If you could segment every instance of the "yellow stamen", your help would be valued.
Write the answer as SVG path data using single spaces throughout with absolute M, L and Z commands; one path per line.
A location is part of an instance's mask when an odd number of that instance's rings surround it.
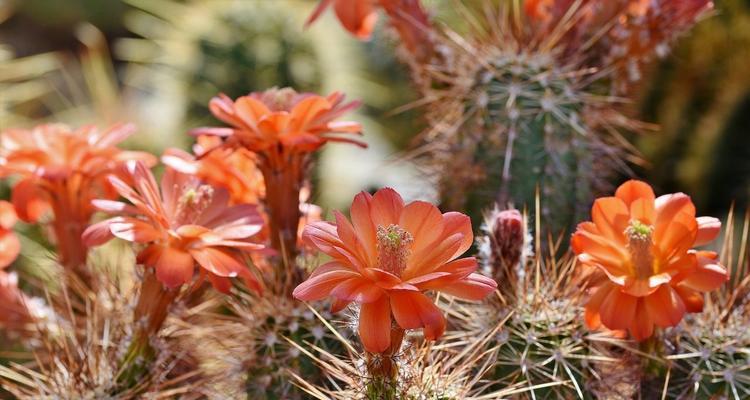
M 176 216 L 177 221 L 182 224 L 196 222 L 197 220 L 209 205 L 213 199 L 214 189 L 208 185 L 202 185 L 196 188 L 192 187 L 184 190 L 178 202 Z
M 381 226 L 377 226 L 377 244 L 379 268 L 392 273 L 397 276 L 401 276 L 406 267 L 409 254 L 409 247 L 413 240 L 413 236 L 407 231 L 397 225 L 391 225 L 387 227 Z
M 624 232 L 628 239 L 628 246 L 634 270 L 634 274 L 637 278 L 644 279 L 651 277 L 654 273 L 654 256 L 652 250 L 653 241 L 652 243 L 653 226 L 647 225 L 637 220 L 633 220 Z

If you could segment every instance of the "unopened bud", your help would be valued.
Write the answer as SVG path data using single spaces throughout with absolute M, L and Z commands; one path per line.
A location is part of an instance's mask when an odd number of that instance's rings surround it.
M 497 281 L 498 287 L 506 300 L 511 301 L 515 298 L 519 280 L 523 273 L 523 266 L 531 252 L 530 247 L 530 237 L 527 232 L 525 219 L 517 209 L 502 210 L 495 209 L 485 216 L 485 222 L 483 226 L 484 236 L 479 239 L 480 257 L 485 273 Z
M 526 233 L 523 217 L 519 211 L 514 209 L 511 209 L 492 213 L 492 247 L 493 255 L 501 260 L 506 268 L 515 268 L 519 263 L 524 249 Z

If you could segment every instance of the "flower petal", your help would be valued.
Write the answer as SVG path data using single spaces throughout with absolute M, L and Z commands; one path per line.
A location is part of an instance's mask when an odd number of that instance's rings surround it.
M 628 271 L 626 267 L 626 261 L 629 257 L 619 245 L 603 236 L 592 233 L 587 229 L 581 229 L 581 224 L 578 230 L 574 233 L 572 240 L 572 245 L 574 249 L 578 254 L 579 258 L 582 262 L 602 268 L 608 271 L 608 273 L 614 276 L 623 276 L 628 275 Z
M 599 311 L 602 304 L 612 290 L 620 290 L 610 283 L 606 282 L 603 285 L 595 289 L 585 306 L 585 323 L 588 328 L 593 330 L 599 328 L 601 324 L 600 312 Z
M 384 291 L 379 287 L 368 280 L 358 276 L 345 280 L 332 289 L 330 295 L 339 300 L 348 301 L 346 302 L 353 301 L 359 303 L 370 303 L 375 301 L 384 295 Z
M 121 218 L 117 217 L 114 219 L 105 220 L 89 226 L 82 234 L 82 240 L 86 247 L 93 247 L 101 245 L 111 240 L 114 236 L 111 231 L 110 225 L 112 221 Z
M 92 200 L 92 204 L 97 210 L 112 214 L 138 214 L 139 212 L 137 208 L 131 205 L 122 202 L 110 200 L 100 199 Z
M 21 246 L 20 241 L 13 231 L 2 229 L 0 229 L 0 270 L 14 262 L 20 252 Z
M 338 211 L 334 211 L 333 213 L 335 217 L 338 237 L 349 252 L 356 257 L 359 265 L 368 266 L 369 259 L 359 241 L 359 239 L 352 225 L 346 217 Z
M 213 247 L 203 247 L 201 248 L 195 248 L 190 250 L 190 254 L 194 257 L 201 267 L 214 274 L 225 277 L 239 277 L 247 268 L 246 264 L 237 258 L 234 254 L 230 254 L 227 250 Z
M 404 329 L 416 329 L 422 327 L 424 328 L 424 335 L 427 340 L 435 340 L 442 336 L 446 325 L 446 321 L 438 307 L 434 304 L 432 300 L 423 294 L 418 292 L 400 291 L 394 291 L 390 293 L 391 299 L 391 306 L 393 310 L 393 314 L 400 327 Z
M 110 220 L 109 226 L 113 235 L 121 239 L 132 242 L 141 243 L 146 243 L 154 241 L 161 237 L 161 233 L 149 223 L 139 219 L 127 217 L 118 217 Z
M 630 208 L 630 220 L 637 220 L 647 225 L 653 225 L 655 218 L 655 204 L 653 200 L 642 199 L 637 199 L 631 203 Z
M 456 233 L 446 238 L 433 247 L 424 249 L 420 252 L 412 255 L 407 263 L 407 267 L 402 274 L 402 278 L 407 280 L 417 276 L 429 273 L 441 267 L 453 258 L 455 254 L 461 245 L 464 235 L 460 233 Z
M 629 329 L 631 335 L 638 341 L 644 340 L 653 334 L 654 324 L 649 311 L 646 306 L 643 298 L 640 298 L 636 306 L 635 317 Z
M 654 242 L 661 256 L 665 260 L 669 260 L 675 257 L 680 257 L 688 251 L 693 246 L 697 233 L 697 225 L 695 218 L 691 217 L 686 214 L 680 214 L 665 227 L 660 230 L 655 230 L 654 235 Z
M 689 196 L 682 193 L 675 193 L 658 197 L 655 201 L 656 207 L 656 218 L 654 224 L 654 240 L 657 244 L 668 231 L 673 222 L 680 222 L 688 229 L 692 228 L 692 224 L 687 221 L 691 220 L 695 223 L 695 208 Z M 686 215 L 679 217 L 682 214 Z
M 709 258 L 698 256 L 698 266 L 682 280 L 680 281 L 680 285 L 690 289 L 702 292 L 708 292 L 716 289 L 725 283 L 729 280 L 729 275 L 726 269 L 716 261 Z
M 680 296 L 674 291 L 670 285 L 665 284 L 660 286 L 655 292 L 644 298 L 646 308 L 654 323 L 661 327 L 669 327 L 677 325 L 682 318 L 685 312 L 685 306 Z
M 225 277 L 221 277 L 217 275 L 209 273 L 206 273 L 208 279 L 213 287 L 218 291 L 224 294 L 230 294 L 232 285 L 231 279 Z
M 655 200 L 655 195 L 651 186 L 644 182 L 636 180 L 629 180 L 621 185 L 616 191 L 615 196 L 623 201 L 629 208 L 633 202 L 642 198 L 645 202 L 651 202 L 652 204 Z
M 5 229 L 9 230 L 13 228 L 17 221 L 17 216 L 15 210 L 15 208 L 12 203 L 5 201 L 0 201 L 0 229 Z
M 356 273 L 356 271 L 347 266 L 336 261 L 332 261 L 321 265 L 318 267 L 310 274 L 309 279 L 316 276 L 327 272 L 338 271 L 343 271 L 347 272 Z
M 695 313 L 702 312 L 704 304 L 704 295 L 699 292 L 683 286 L 678 284 L 674 289 L 680 297 L 685 305 L 686 311 L 691 313 Z
M 336 225 L 326 221 L 316 221 L 305 226 L 302 236 L 304 241 L 313 247 L 330 256 L 342 260 L 347 260 L 336 248 L 344 247 L 344 244 L 338 236 Z
M 398 224 L 402 212 L 404 208 L 404 203 L 402 198 L 394 189 L 386 187 L 377 191 L 374 195 L 370 204 L 371 216 L 373 222 L 376 228 L 379 226 L 388 227 L 388 226 Z
M 413 236 L 412 252 L 416 253 L 429 246 L 439 239 L 443 232 L 443 214 L 433 205 L 423 201 L 414 201 L 405 206 L 398 224 Z
M 336 313 L 342 310 L 348 306 L 348 305 L 352 302 L 343 300 L 337 299 L 333 299 L 331 303 L 330 313 Z
M 470 218 L 466 215 L 458 212 L 448 212 L 443 215 L 443 225 L 444 223 L 443 237 L 446 238 L 456 233 L 460 233 L 463 235 L 461 243 L 455 252 L 451 259 L 458 257 L 467 251 L 473 243 L 474 239 Z
M 437 288 L 440 292 L 468 300 L 482 300 L 489 294 L 495 291 L 497 284 L 493 279 L 476 273 L 472 273 L 467 277 L 451 284 L 445 287 Z
M 365 254 L 368 260 L 368 265 L 375 265 L 377 261 L 377 252 L 376 229 L 373 223 L 371 216 L 370 204 L 372 200 L 372 196 L 366 192 L 360 192 L 353 200 L 350 212 L 352 224 L 362 246 Z
M 381 353 L 387 349 L 391 344 L 390 332 L 391 330 L 391 308 L 388 296 L 383 296 L 375 302 L 362 304 L 359 315 L 359 335 L 364 347 L 368 352 L 375 353 Z
M 35 182 L 31 179 L 24 179 L 17 183 L 13 188 L 11 195 L 11 199 L 18 217 L 25 222 L 32 223 L 38 222 L 42 216 L 52 209 L 47 199 L 47 194 L 39 188 Z
M 721 221 L 716 218 L 703 216 L 696 218 L 698 225 L 698 232 L 695 241 L 694 246 L 701 246 L 709 243 L 713 241 L 718 236 L 721 231 Z
M 338 269 L 317 274 L 309 278 L 294 289 L 292 296 L 300 300 L 309 301 L 320 300 L 330 295 L 332 290 L 342 282 L 348 279 L 360 276 L 356 272 Z
M 595 200 L 592 209 L 592 220 L 596 226 L 601 235 L 618 243 L 624 244 L 626 241 L 624 233 L 627 228 L 630 218 L 628 207 L 622 200 L 616 197 L 605 197 Z
M 628 294 L 624 293 L 619 289 L 609 290 L 609 293 L 602 303 L 600 309 L 601 320 L 602 324 L 610 329 L 627 330 L 631 325 L 635 316 L 637 302 L 637 298 Z
M 192 256 L 188 253 L 172 247 L 162 247 L 155 265 L 156 275 L 157 279 L 169 288 L 173 289 L 192 280 L 195 262 Z
M 351 33 L 360 39 L 368 39 L 370 36 L 377 20 L 377 13 L 372 2 L 368 1 L 336 0 L 334 3 L 334 10 L 342 25 Z

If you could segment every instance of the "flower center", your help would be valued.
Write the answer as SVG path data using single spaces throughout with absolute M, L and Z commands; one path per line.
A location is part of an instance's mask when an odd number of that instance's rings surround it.
M 286 87 L 280 89 L 276 88 L 266 91 L 263 96 L 263 101 L 270 110 L 275 112 L 282 111 L 290 111 L 292 107 L 292 102 L 297 95 L 296 90 Z
M 212 200 L 214 192 L 213 186 L 205 185 L 201 185 L 201 186 L 189 188 L 183 191 L 177 205 L 176 220 L 181 224 L 195 223 L 210 204 Z
M 634 273 L 637 278 L 646 279 L 654 274 L 654 258 L 652 250 L 652 242 L 653 226 L 645 224 L 637 220 L 633 220 L 625 231 L 625 234 L 628 239 L 628 248 L 634 268 Z
M 377 227 L 377 240 L 378 260 L 379 268 L 400 277 L 406 267 L 407 260 L 410 252 L 409 247 L 413 241 L 413 236 L 407 231 L 397 225 L 389 225 L 388 227 L 380 226 Z

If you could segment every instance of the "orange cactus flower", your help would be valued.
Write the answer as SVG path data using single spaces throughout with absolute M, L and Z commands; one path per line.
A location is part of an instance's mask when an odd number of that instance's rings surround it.
M 85 264 L 86 248 L 81 241 L 81 234 L 88 224 L 95 210 L 90 201 L 97 198 L 112 198 L 116 195 L 106 179 L 108 174 L 120 172 L 126 160 L 139 160 L 151 164 L 155 163 L 155 158 L 147 153 L 123 151 L 115 146 L 135 132 L 132 124 L 117 125 L 102 131 L 91 125 L 74 130 L 64 125 L 39 125 L 31 130 L 9 129 L 0 134 L 0 177 L 17 176 L 21 180 L 12 188 L 12 201 L 19 218 L 26 222 L 38 222 L 51 210 L 53 218 L 51 224 L 58 250 L 58 257 L 61 264 L 71 268 L 80 268 Z
M 293 295 L 298 299 L 308 301 L 319 300 L 329 296 L 333 298 L 332 311 L 339 311 L 353 301 L 360 304 L 359 335 L 366 350 L 372 353 L 381 353 L 391 346 L 392 315 L 399 327 L 405 330 L 423 328 L 426 339 L 436 340 L 444 333 L 446 322 L 438 307 L 422 292 L 432 290 L 477 301 L 496 289 L 497 284 L 491 279 L 476 273 L 477 263 L 475 257 L 459 258 L 473 243 L 473 235 L 469 217 L 456 212 L 442 213 L 432 204 L 420 200 L 405 204 L 400 195 L 392 189 L 384 188 L 372 195 L 362 192 L 355 197 L 351 207 L 351 222 L 335 211 L 336 223 L 320 222 L 307 225 L 303 236 L 310 244 L 334 259 L 317 268 L 309 278 L 294 290 Z
M 1 270 L 11 264 L 17 257 L 20 252 L 20 242 L 18 238 L 12 230 L 17 220 L 17 217 L 13 205 L 6 201 L 0 201 L 0 270 Z
M 232 128 L 197 128 L 192 134 L 225 137 L 224 145 L 216 149 L 246 149 L 253 153 L 264 180 L 267 211 L 269 215 L 269 229 L 273 246 L 280 254 L 283 267 L 277 277 L 279 290 L 290 292 L 301 276 L 301 271 L 293 264 L 297 254 L 297 233 L 301 215 L 299 209 L 300 191 L 304 186 L 311 159 L 310 154 L 329 141 L 351 143 L 364 147 L 364 143 L 350 136 L 361 134 L 361 125 L 354 122 L 334 121 L 340 116 L 358 106 L 358 102 L 343 104 L 344 96 L 337 92 L 325 97 L 309 93 L 299 93 L 289 88 L 280 89 L 275 88 L 262 92 L 256 92 L 233 101 L 223 94 L 212 99 L 209 106 L 212 113 L 219 119 L 229 124 Z
M 592 222 L 580 223 L 572 239 L 572 246 L 580 263 L 599 269 L 602 283 L 596 287 L 586 305 L 585 323 L 594 330 L 601 324 L 612 330 L 627 330 L 638 341 L 651 337 L 655 326 L 668 327 L 678 324 L 686 312 L 701 312 L 703 305 L 703 292 L 714 290 L 728 280 L 727 270 L 718 262 L 716 253 L 691 249 L 711 242 L 720 233 L 721 222 L 711 217 L 695 217 L 696 210 L 690 198 L 682 193 L 670 194 L 656 198 L 651 187 L 643 182 L 632 180 L 620 186 L 613 197 L 597 198 L 592 209 Z
M 193 134 L 227 137 L 227 141 L 238 147 L 244 147 L 258 154 L 260 158 L 267 158 L 266 162 L 275 165 L 287 163 L 283 156 L 292 153 L 308 153 L 316 150 L 328 141 L 339 141 L 352 143 L 365 147 L 363 142 L 344 136 L 348 134 L 361 134 L 361 124 L 353 122 L 338 122 L 334 120 L 345 113 L 357 107 L 359 102 L 343 103 L 345 96 L 337 91 L 326 97 L 319 96 L 311 93 L 298 93 L 290 88 L 273 88 L 264 92 L 256 92 L 249 95 L 240 97 L 235 101 L 222 94 L 210 100 L 209 107 L 215 117 L 232 126 L 232 128 L 199 128 L 192 131 Z
M 192 148 L 196 156 L 178 149 L 167 149 L 161 159 L 164 164 L 182 173 L 193 175 L 199 179 L 215 187 L 227 189 L 230 194 L 230 204 L 257 204 L 259 212 L 265 221 L 268 221 L 265 202 L 265 187 L 262 174 L 255 164 L 255 156 L 244 148 L 234 150 L 229 148 L 219 148 L 222 142 L 220 138 L 208 136 L 199 136 L 197 144 Z M 301 236 L 305 223 L 321 220 L 322 211 L 320 207 L 307 202 L 311 192 L 305 185 L 300 192 L 300 203 L 299 207 L 302 221 L 299 225 L 297 236 L 298 247 L 302 245 Z M 269 269 L 266 254 L 252 253 L 253 263 L 261 269 Z M 266 223 L 257 237 L 258 242 L 266 242 L 270 236 Z
M 230 278 L 241 277 L 250 288 L 260 291 L 261 287 L 242 259 L 242 251 L 259 250 L 262 246 L 248 240 L 262 229 L 262 219 L 253 205 L 240 205 L 227 207 L 229 196 L 227 192 L 201 183 L 197 178 L 167 168 L 161 183 L 161 193 L 152 174 L 144 164 L 139 162 L 130 162 L 127 166 L 134 184 L 133 188 L 116 176 L 109 177 L 111 183 L 120 195 L 129 200 L 133 205 L 109 200 L 95 200 L 94 205 L 100 210 L 117 216 L 90 226 L 84 233 L 84 240 L 88 246 L 100 245 L 115 237 L 132 242 L 147 245 L 137 256 L 138 262 L 155 269 L 156 278 L 168 288 L 173 289 L 192 281 L 197 264 L 201 278 L 207 277 L 217 290 L 227 293 L 231 287 Z

